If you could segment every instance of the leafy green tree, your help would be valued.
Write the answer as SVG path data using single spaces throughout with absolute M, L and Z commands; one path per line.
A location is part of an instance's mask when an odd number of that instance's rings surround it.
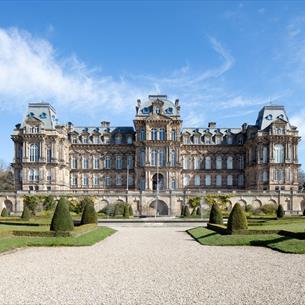
M 195 198 L 190 198 L 189 200 L 189 204 L 192 209 L 193 209 L 192 211 L 192 215 L 195 215 L 196 211 L 196 209 L 200 204 L 200 197 L 193 197 Z
M 23 213 L 22 211 L 21 219 L 26 220 L 24 221 L 28 221 L 30 219 L 31 215 L 31 213 L 27 206 L 24 206 Z
M 201 213 L 201 208 L 199 207 L 197 207 L 196 215 L 199 216 L 203 215 Z
M 209 223 L 214 224 L 218 224 L 222 225 L 223 223 L 223 219 L 221 211 L 218 205 L 219 204 L 214 203 L 212 206 L 210 213 Z
M 83 225 L 86 224 L 97 223 L 97 214 L 95 210 L 94 205 L 93 203 L 88 202 L 85 206 L 83 210 L 82 216 L 81 219 L 81 223 L 79 224 Z
M 229 216 L 227 227 L 229 233 L 231 233 L 234 231 L 244 230 L 248 229 L 248 225 L 246 216 L 244 211 L 240 205 L 239 203 L 236 203 L 233 208 Z
M 283 218 L 285 214 L 285 212 L 282 205 L 280 204 L 279 203 L 277 210 L 277 218 Z
M 8 217 L 8 213 L 6 208 L 4 207 L 1 212 L 1 217 Z
M 0 160 L 0 190 L 3 191 L 13 191 L 15 190 L 14 181 L 14 176 L 13 171 L 11 167 L 5 164 L 6 163 L 2 160 Z
M 43 206 L 44 210 L 49 211 L 47 210 L 52 210 L 54 209 L 56 205 L 56 201 L 54 197 L 55 196 L 49 195 L 45 197 L 43 202 Z
M 24 196 L 24 205 L 27 206 L 30 211 L 31 211 L 32 215 L 36 215 L 37 210 L 39 206 L 40 200 L 41 198 L 38 196 L 32 195 L 28 195 L 30 196 Z
M 207 203 L 211 206 L 216 203 L 222 209 L 226 207 L 226 206 L 229 202 L 229 198 L 233 196 L 225 194 L 209 194 L 204 197 L 204 198 Z
M 53 231 L 72 231 L 74 227 L 73 221 L 69 211 L 69 206 L 66 198 L 62 197 L 58 202 L 51 223 L 50 230 Z

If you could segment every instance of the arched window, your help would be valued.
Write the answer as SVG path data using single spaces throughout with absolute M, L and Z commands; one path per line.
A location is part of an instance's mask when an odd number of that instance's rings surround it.
M 174 190 L 176 189 L 176 182 L 175 178 L 172 178 L 171 181 L 171 189 Z
M 206 175 L 205 178 L 205 184 L 206 186 L 210 186 L 211 184 L 211 176 L 210 175 Z
M 52 149 L 49 145 L 47 148 L 47 163 L 51 163 L 52 159 Z
M 244 156 L 239 156 L 239 169 L 244 169 Z
M 183 179 L 183 183 L 184 187 L 188 186 L 190 181 L 190 177 L 188 175 L 184 175 Z
M 127 166 L 129 169 L 133 169 L 133 156 L 131 155 L 130 154 L 127 158 Z
M 200 175 L 196 175 L 194 181 L 195 185 L 198 186 L 200 185 Z
M 232 186 L 233 184 L 233 179 L 232 175 L 228 175 L 227 178 L 227 186 Z
M 230 134 L 228 137 L 227 135 L 227 144 L 231 145 L 233 142 L 233 138 Z
M 207 156 L 205 159 L 205 169 L 211 169 L 211 157 Z
M 157 140 L 157 129 L 155 128 L 154 127 L 151 131 L 151 140 Z
M 201 161 L 199 156 L 196 156 L 194 159 L 194 169 L 196 170 L 200 169 L 201 165 Z
M 93 168 L 95 169 L 99 169 L 99 158 L 100 157 L 96 156 L 94 157 L 93 158 Z
M 73 186 L 77 186 L 77 181 L 78 183 L 77 179 L 77 175 L 74 175 L 74 173 L 71 177 L 71 185 Z
M 89 179 L 87 175 L 84 175 L 83 178 L 83 186 L 88 186 L 89 184 Z
M 171 134 L 171 140 L 176 141 L 176 130 L 174 129 L 172 129 Z
M 38 162 L 39 158 L 39 145 L 37 144 L 31 144 L 29 149 L 30 151 L 30 161 L 33 162 Z
M 120 175 L 116 175 L 116 185 L 118 186 L 122 185 L 122 179 Z
M 109 176 L 105 176 L 104 181 L 105 186 L 109 187 L 111 184 L 111 177 Z
M 275 145 L 274 146 L 274 157 L 275 163 L 284 163 L 284 146 L 281 144 L 277 144 Z
M 216 159 L 216 169 L 222 169 L 222 157 L 221 156 L 217 156 Z
M 230 155 L 227 159 L 227 169 L 233 169 L 233 159 Z
M 94 175 L 93 178 L 93 184 L 94 186 L 98 186 L 99 184 L 99 176 L 98 175 Z
M 34 171 L 35 170 L 31 169 L 29 171 L 28 177 L 29 181 L 34 181 Z
M 165 129 L 163 128 L 162 127 L 159 131 L 159 139 L 161 140 L 165 140 Z
M 88 158 L 84 157 L 83 156 L 82 162 L 83 160 L 82 164 L 82 168 L 84 169 L 88 169 L 89 167 L 89 162 Z
M 238 178 L 238 186 L 243 186 L 244 184 L 244 176 L 243 175 L 239 175 Z
M 263 148 L 263 163 L 267 163 L 268 161 L 268 147 L 265 145 Z
M 221 186 L 222 184 L 222 176 L 221 175 L 217 175 L 216 178 L 216 186 Z
M 143 126 L 140 130 L 140 139 L 138 140 L 142 141 L 145 141 L 146 137 L 145 129 Z
M 193 137 L 193 143 L 196 145 L 201 144 L 199 143 L 200 141 L 200 137 L 197 135 Z
M 51 181 L 51 172 L 49 169 L 46 173 L 46 178 L 48 183 L 52 182 Z
M 132 144 L 132 137 L 133 136 L 129 135 L 127 137 L 127 144 Z
M 133 185 L 134 181 L 133 182 L 133 177 L 134 176 L 130 175 L 128 177 L 128 184 L 129 186 Z
M 176 154 L 175 150 L 172 150 L 171 153 L 171 158 L 170 163 L 171 161 L 171 166 L 174 167 L 176 166 Z

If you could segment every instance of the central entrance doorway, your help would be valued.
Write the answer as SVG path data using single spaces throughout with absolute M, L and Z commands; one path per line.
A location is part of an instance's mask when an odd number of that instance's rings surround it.
M 158 199 L 158 201 L 156 200 L 152 201 L 150 205 L 150 208 L 157 209 L 157 216 L 168 216 L 169 212 L 169 210 L 167 204 L 162 200 Z
M 153 175 L 152 181 L 153 185 L 153 190 L 156 191 L 157 189 L 157 185 L 159 185 L 159 190 L 163 190 L 164 188 L 164 179 L 163 175 L 159 173 L 160 174 L 157 174 Z

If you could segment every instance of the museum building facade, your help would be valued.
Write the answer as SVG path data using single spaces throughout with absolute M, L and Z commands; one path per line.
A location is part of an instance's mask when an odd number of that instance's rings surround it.
M 134 191 L 153 192 L 158 188 L 159 192 L 190 190 L 224 191 L 233 190 L 274 191 L 278 190 L 293 191 L 298 190 L 298 144 L 300 140 L 297 127 L 291 125 L 286 112 L 283 106 L 269 105 L 260 109 L 255 125 L 244 124 L 237 128 L 222 128 L 212 121 L 207 127 L 183 128 L 179 100 L 171 101 L 164 95 L 150 95 L 146 101 L 137 100 L 133 126 L 112 127 L 109 122 L 102 121 L 99 126 L 78 127 L 70 122 L 66 124 L 59 123 L 55 110 L 50 104 L 41 102 L 37 103 L 30 103 L 23 122 L 16 125 L 12 135 L 15 147 L 13 166 L 15 175 L 16 191 L 89 191 Z

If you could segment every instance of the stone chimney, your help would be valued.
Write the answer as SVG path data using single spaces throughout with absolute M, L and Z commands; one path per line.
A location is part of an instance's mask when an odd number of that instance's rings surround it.
M 209 128 L 216 128 L 216 122 L 209 122 L 208 125 Z
M 110 126 L 110 122 L 104 121 L 101 122 L 101 127 L 104 128 L 109 128 Z

